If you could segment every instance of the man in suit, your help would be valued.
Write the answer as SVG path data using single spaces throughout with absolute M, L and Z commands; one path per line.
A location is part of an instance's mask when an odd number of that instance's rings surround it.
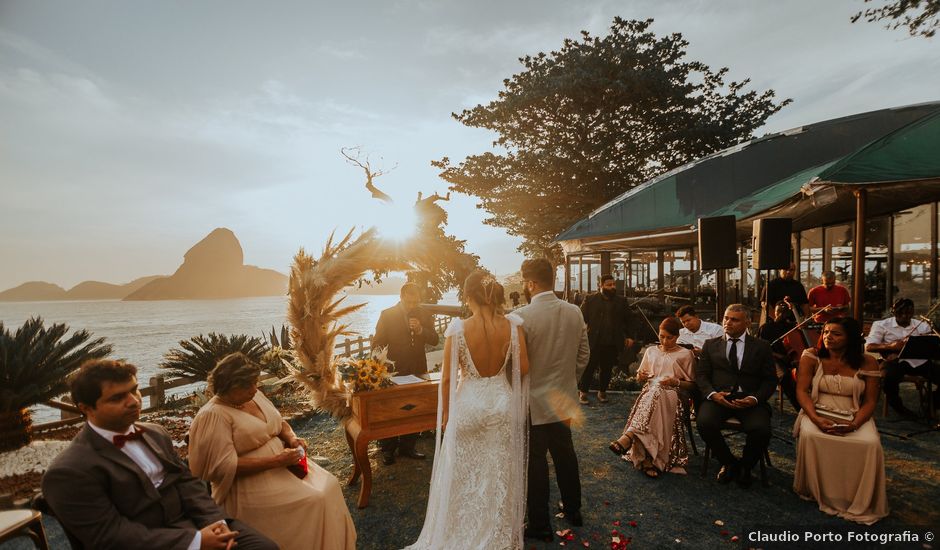
M 724 336 L 706 340 L 696 368 L 696 382 L 704 399 L 698 410 L 697 421 L 699 433 L 721 463 L 718 481 L 724 484 L 736 479 L 743 488 L 751 483 L 751 469 L 758 461 L 771 436 L 771 408 L 766 402 L 774 393 L 777 383 L 772 352 L 769 343 L 746 334 L 750 319 L 747 308 L 740 304 L 732 304 L 726 309 L 723 319 Z M 740 461 L 733 456 L 721 433 L 721 424 L 731 417 L 739 419 L 746 436 L 745 448 Z
M 633 336 L 634 329 L 626 298 L 616 293 L 616 281 L 612 275 L 604 274 L 601 278 L 601 287 L 599 292 L 587 296 L 580 308 L 587 326 L 590 349 L 590 360 L 579 382 L 579 400 L 583 405 L 588 403 L 588 395 L 595 372 L 599 367 L 600 373 L 597 398 L 600 403 L 608 403 L 606 394 L 609 384 L 613 367 L 624 347 L 631 347 L 634 341 Z
M 43 477 L 42 488 L 45 499 L 65 529 L 87 548 L 96 550 L 145 548 L 186 550 L 229 549 L 236 543 L 239 549 L 277 549 L 276 544 L 239 521 L 225 518 L 224 512 L 210 497 L 205 485 L 193 476 L 177 456 L 168 433 L 159 424 L 137 423 L 141 410 L 141 397 L 136 378 L 136 367 L 122 361 L 97 360 L 84 364 L 71 381 L 71 394 L 73 401 L 86 418 L 86 423 L 67 449 L 56 458 Z
M 398 375 L 419 375 L 427 372 L 426 345 L 436 345 L 440 339 L 434 328 L 433 319 L 429 312 L 420 307 L 420 289 L 413 283 L 405 283 L 400 290 L 400 303 L 381 312 L 372 342 L 372 350 L 387 347 L 387 358 L 394 363 L 394 369 Z M 394 464 L 396 448 L 400 455 L 415 459 L 424 459 L 426 455 L 416 450 L 417 434 L 409 434 L 380 440 L 379 446 L 383 454 L 383 464 L 388 465 Z
M 527 500 L 528 522 L 524 535 L 551 542 L 553 532 L 549 515 L 549 476 L 547 453 L 551 453 L 566 520 L 574 526 L 582 526 L 581 489 L 577 457 L 573 445 L 570 426 L 572 419 L 580 416 L 577 382 L 587 364 L 590 352 L 586 327 L 578 307 L 557 298 L 553 291 L 555 270 L 547 259 L 523 261 L 522 274 L 526 288 L 532 296 L 529 304 L 515 311 L 523 320 L 530 367 L 530 387 L 529 400 L 530 422 Z

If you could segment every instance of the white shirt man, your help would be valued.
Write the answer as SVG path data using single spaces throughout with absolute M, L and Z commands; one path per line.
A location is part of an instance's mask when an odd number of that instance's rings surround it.
M 679 309 L 676 314 L 683 326 L 679 333 L 678 344 L 692 345 L 695 350 L 701 350 L 706 340 L 718 337 L 724 336 L 724 330 L 721 325 L 701 320 L 692 306 L 687 305 Z

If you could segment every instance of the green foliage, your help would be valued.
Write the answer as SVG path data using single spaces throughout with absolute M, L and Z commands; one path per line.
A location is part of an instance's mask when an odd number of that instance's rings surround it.
M 201 334 L 179 342 L 181 349 L 172 349 L 164 355 L 164 361 L 160 364 L 160 368 L 165 369 L 175 376 L 193 378 L 200 380 L 206 380 L 209 374 L 219 360 L 232 353 L 241 352 L 254 362 L 264 365 L 263 356 L 268 350 L 267 344 L 260 338 L 243 335 L 235 335 L 227 336 L 214 333 L 210 333 L 206 336 Z
M 910 36 L 920 36 L 926 38 L 932 38 L 940 24 L 940 0 L 895 0 L 879 8 L 868 8 L 855 14 L 850 20 L 854 23 L 863 18 L 868 22 L 888 21 L 884 28 L 893 29 L 906 27 Z M 873 0 L 863 0 L 868 3 Z
M 580 40 L 566 39 L 560 50 L 519 59 L 525 70 L 505 80 L 497 99 L 452 116 L 469 127 L 488 129 L 498 134 L 493 146 L 505 150 L 504 155 L 486 151 L 453 165 L 447 157 L 433 163 L 454 191 L 476 196 L 490 216 L 484 222 L 526 239 L 519 249 L 529 256 L 541 256 L 560 261 L 560 251 L 552 242 L 561 231 L 618 195 L 655 176 L 751 137 L 754 130 L 791 100 L 774 103 L 774 91 L 744 91 L 749 81 L 724 83 L 728 68 L 713 71 L 702 62 L 685 60 L 687 43 L 679 33 L 658 37 L 648 30 L 653 20 L 633 21 L 615 18 L 607 36 L 595 37 L 584 31 Z
M 0 412 L 14 411 L 47 401 L 67 391 L 67 378 L 87 360 L 105 358 L 113 351 L 111 345 L 104 343 L 104 338 L 93 339 L 87 330 L 76 331 L 64 338 L 70 327 L 64 324 L 54 324 L 47 329 L 39 316 L 27 321 L 12 334 L 0 321 Z

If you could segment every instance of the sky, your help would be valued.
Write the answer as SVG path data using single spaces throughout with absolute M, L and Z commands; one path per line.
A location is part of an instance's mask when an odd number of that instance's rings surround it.
M 372 0 L 355 2 L 141 1 L 58 1 L 0 0 L 0 290 L 37 279 L 69 287 L 88 279 L 122 284 L 140 276 L 173 273 L 187 250 L 216 227 L 233 229 L 242 244 L 246 263 L 286 272 L 298 247 L 319 252 L 330 232 L 397 220 L 395 211 L 369 197 L 361 170 L 344 162 L 340 148 L 360 145 L 374 168 L 390 170 L 375 183 L 401 205 L 412 205 L 418 191 L 446 193 L 447 186 L 429 162 L 446 156 L 455 161 L 493 149 L 494 134 L 460 125 L 450 114 L 495 99 L 505 79 L 522 70 L 518 57 L 555 49 L 582 30 L 603 36 L 614 17 L 655 20 L 652 30 L 658 35 L 679 32 L 689 41 L 688 59 L 730 69 L 729 80 L 751 79 L 753 90 L 771 89 L 795 102 L 769 119 L 758 135 L 864 111 L 940 99 L 940 39 L 909 38 L 904 30 L 885 30 L 880 24 L 850 23 L 850 16 L 866 6 L 861 0 L 588 1 L 584 0 Z M 448 232 L 462 238 L 487 268 L 500 275 L 516 271 L 523 257 L 516 251 L 519 240 L 481 222 L 485 216 L 471 196 L 455 196 L 443 205 L 451 215 Z

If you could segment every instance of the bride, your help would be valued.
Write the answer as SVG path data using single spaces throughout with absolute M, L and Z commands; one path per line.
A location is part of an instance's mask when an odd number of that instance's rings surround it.
M 447 329 L 438 404 L 438 426 L 429 499 L 424 525 L 417 541 L 405 550 L 433 550 L 459 548 L 497 550 L 523 548 L 523 519 L 525 508 L 527 441 L 526 417 L 528 409 L 528 364 L 521 319 L 514 315 L 503 316 L 501 312 L 505 299 L 502 286 L 487 272 L 476 271 L 465 280 L 464 296 L 472 313 L 470 319 L 453 321 Z

